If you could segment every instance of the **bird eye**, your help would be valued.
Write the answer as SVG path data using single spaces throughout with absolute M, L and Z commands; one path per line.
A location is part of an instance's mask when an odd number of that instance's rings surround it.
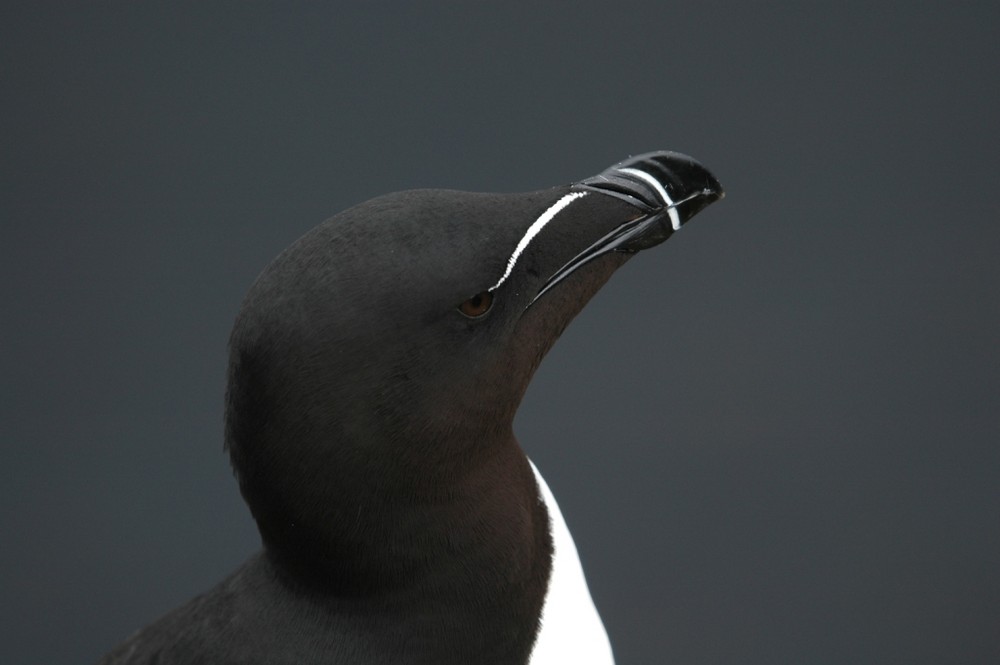
M 493 294 L 488 291 L 484 291 L 468 299 L 459 305 L 458 309 L 464 315 L 470 318 L 479 318 L 486 314 L 490 309 L 493 302 Z

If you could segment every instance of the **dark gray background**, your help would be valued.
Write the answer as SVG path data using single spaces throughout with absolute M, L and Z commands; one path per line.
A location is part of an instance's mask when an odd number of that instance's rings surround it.
M 729 194 L 669 242 L 626 266 L 569 329 L 538 373 L 515 424 L 520 439 L 550 480 L 573 530 L 620 663 L 1000 663 L 1000 320 L 998 154 L 1000 43 L 996 2 L 916 10 L 917 3 L 765 7 L 757 3 L 575 3 L 468 9 L 460 5 L 206 4 L 4 5 L 0 26 L 2 65 L 2 466 L 0 663 L 89 663 L 136 628 L 219 580 L 259 546 L 221 447 L 226 336 L 243 293 L 266 262 L 301 233 L 338 210 L 386 191 L 427 186 L 499 191 L 538 189 L 591 175 L 632 153 L 668 148 L 693 154 L 716 172 Z

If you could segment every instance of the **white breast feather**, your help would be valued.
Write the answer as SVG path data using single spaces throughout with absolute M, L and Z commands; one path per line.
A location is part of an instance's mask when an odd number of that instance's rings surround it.
M 612 650 L 606 631 L 591 597 L 574 541 L 552 493 L 536 467 L 531 463 L 542 498 L 549 512 L 554 549 L 552 571 L 541 620 L 541 627 L 529 665 L 614 665 Z

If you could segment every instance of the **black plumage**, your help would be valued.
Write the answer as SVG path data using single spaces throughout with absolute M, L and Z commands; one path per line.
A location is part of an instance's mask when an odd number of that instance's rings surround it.
M 664 241 L 679 225 L 723 193 L 717 181 L 696 162 L 676 153 L 649 153 L 579 183 L 526 194 L 479 194 L 442 190 L 416 190 L 379 197 L 338 214 L 293 243 L 259 276 L 243 303 L 231 336 L 226 415 L 226 443 L 241 489 L 261 532 L 264 549 L 221 584 L 132 636 L 100 662 L 104 665 L 131 663 L 519 663 L 529 660 L 547 590 L 552 552 L 548 516 L 532 471 L 512 432 L 513 417 L 535 368 L 562 331 L 613 272 L 637 251 Z

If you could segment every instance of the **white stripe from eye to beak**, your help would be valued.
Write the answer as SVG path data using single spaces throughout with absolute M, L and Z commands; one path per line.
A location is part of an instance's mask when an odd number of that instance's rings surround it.
M 661 183 L 655 178 L 646 172 L 632 168 L 620 168 L 619 171 L 639 178 L 651 185 L 657 192 L 665 204 L 672 226 L 673 230 L 679 230 L 681 225 L 679 215 L 673 201 Z
M 573 201 L 587 195 L 584 190 L 567 194 L 562 197 L 540 215 L 529 227 L 515 248 L 508 260 L 504 274 L 488 291 L 494 291 L 509 277 L 519 257 L 524 251 L 535 236 L 561 211 Z

